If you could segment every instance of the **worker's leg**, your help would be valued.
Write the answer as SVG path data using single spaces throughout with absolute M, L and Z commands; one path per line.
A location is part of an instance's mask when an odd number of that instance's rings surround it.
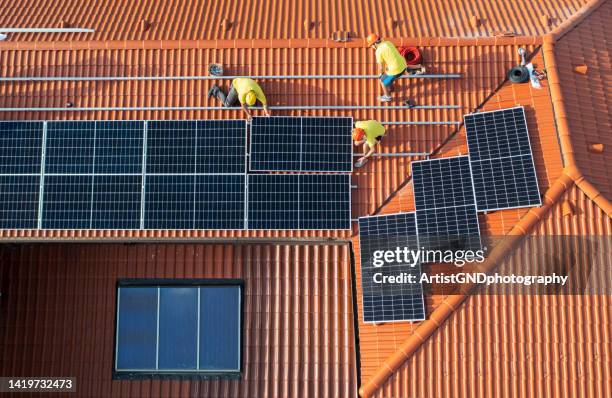
M 238 102 L 238 94 L 234 87 L 232 86 L 226 98 L 224 99 L 223 104 L 226 107 L 230 107 L 236 105 Z

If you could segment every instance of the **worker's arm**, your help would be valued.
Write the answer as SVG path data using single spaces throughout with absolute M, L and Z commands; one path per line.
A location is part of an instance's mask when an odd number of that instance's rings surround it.
M 381 75 L 385 73 L 386 71 L 386 66 L 384 62 L 380 62 L 382 63 L 378 63 L 379 67 L 379 75 Z
M 247 116 L 247 120 L 251 121 L 252 117 L 251 113 L 247 105 L 243 103 L 241 106 L 243 110 Z
M 263 104 L 263 108 L 265 116 L 271 116 L 271 113 L 267 105 L 268 104 Z
M 362 161 L 372 156 L 376 151 L 376 146 L 378 145 L 370 146 L 368 144 L 369 150 L 364 154 L 365 155 L 358 160 L 361 161 Z

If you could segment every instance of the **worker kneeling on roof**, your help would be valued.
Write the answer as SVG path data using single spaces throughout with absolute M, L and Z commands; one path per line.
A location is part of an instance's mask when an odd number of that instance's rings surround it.
M 223 92 L 219 86 L 215 84 L 210 89 L 208 94 L 209 98 L 214 96 L 221 101 L 224 107 L 229 107 L 234 106 L 239 103 L 246 114 L 249 121 L 252 116 L 249 107 L 254 105 L 259 100 L 263 106 L 264 113 L 266 116 L 270 116 L 270 112 L 267 106 L 266 98 L 261 88 L 256 81 L 250 78 L 242 77 L 233 80 L 231 84 L 231 89 L 227 95 Z
M 363 145 L 364 152 L 364 156 L 359 159 L 356 164 L 356 167 L 360 167 L 364 165 L 369 157 L 370 157 L 376 152 L 376 147 L 384 136 L 386 131 L 384 126 L 379 122 L 375 120 L 369 120 L 365 121 L 359 121 L 355 122 L 355 127 L 353 130 L 352 135 L 355 145 Z
M 406 59 L 402 56 L 393 43 L 389 41 L 384 41 L 376 34 L 372 33 L 366 38 L 367 45 L 375 50 L 376 60 L 380 68 L 380 83 L 383 89 L 384 94 L 378 98 L 382 102 L 392 101 L 391 92 L 394 81 L 402 76 L 406 70 L 414 74 L 421 74 L 425 73 L 425 68 L 421 65 L 407 65 Z

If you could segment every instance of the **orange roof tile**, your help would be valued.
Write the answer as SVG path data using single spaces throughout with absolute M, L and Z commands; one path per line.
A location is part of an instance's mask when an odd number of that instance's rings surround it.
M 479 0 L 411 0 L 405 1 L 393 0 L 378 4 L 362 1 L 341 0 L 332 2 L 320 0 L 294 2 L 287 0 L 206 1 L 202 0 L 186 2 L 175 0 L 148 1 L 144 0 L 123 1 L 109 0 L 49 0 L 42 2 L 35 0 L 22 0 L 18 3 L 4 2 L 0 5 L 0 27 L 78 27 L 95 29 L 96 33 L 62 34 L 13 34 L 10 39 L 15 41 L 70 40 L 173 40 L 256 39 L 331 38 L 335 31 L 351 32 L 352 37 L 365 37 L 372 29 L 385 36 L 400 37 L 487 37 L 498 31 L 524 36 L 541 35 L 563 22 L 579 10 L 588 0 L 544 0 L 536 2 L 525 0 L 487 2 L 485 7 Z
M 0 335 L 0 374 L 20 377 L 38 375 L 76 377 L 78 396 L 191 397 L 195 395 L 219 398 L 264 396 L 273 398 L 328 397 L 355 397 L 357 393 L 356 349 L 354 334 L 350 255 L 349 245 L 265 245 L 217 244 L 178 245 L 25 245 L 12 247 L 0 246 L 0 282 L 3 305 Z M 243 374 L 239 380 L 112 380 L 116 286 L 119 278 L 236 278 L 244 280 Z

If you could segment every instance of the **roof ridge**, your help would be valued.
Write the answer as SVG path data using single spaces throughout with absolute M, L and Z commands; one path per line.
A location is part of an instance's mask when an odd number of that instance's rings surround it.
M 448 296 L 433 312 L 428 319 L 424 321 L 415 329 L 413 334 L 384 362 L 376 374 L 359 389 L 360 396 L 366 398 L 370 396 L 394 373 L 402 366 L 405 362 L 445 321 L 464 301 L 472 295 L 478 284 L 470 284 L 462 288 L 462 293 Z M 522 240 L 544 217 L 553 206 L 557 203 L 564 193 L 577 182 L 567 173 L 563 173 L 549 188 L 544 195 L 542 206 L 530 209 L 519 221 L 506 236 L 491 252 L 485 261 L 477 267 L 477 272 L 489 272 L 497 266 Z
M 554 34 L 549 34 L 544 37 L 542 48 L 544 61 L 547 73 L 547 77 L 553 108 L 553 112 L 556 124 L 564 165 L 564 173 L 568 175 L 584 193 L 610 217 L 612 218 L 612 203 L 602 193 L 599 189 L 589 182 L 578 167 L 574 154 L 574 152 L 565 104 L 564 97 L 562 93 L 560 79 L 554 54 L 555 38 Z M 598 0 L 592 3 L 603 3 Z
M 344 42 L 339 42 L 328 39 L 311 39 L 232 39 L 210 40 L 125 40 L 59 41 L 40 42 L 18 41 L 0 41 L 0 50 L 82 50 L 105 49 L 118 50 L 147 49 L 207 49 L 252 48 L 347 48 L 366 47 L 365 39 L 360 38 Z M 390 39 L 394 44 L 402 46 L 436 47 L 461 46 L 508 45 L 534 45 L 541 44 L 543 38 L 532 36 L 523 36 L 507 37 L 499 36 L 495 37 L 463 38 L 427 37 L 412 38 L 410 37 Z
M 563 36 L 583 22 L 585 18 L 592 14 L 595 10 L 608 1 L 609 0 L 591 0 L 574 14 L 548 33 L 545 37 L 551 35 L 556 42 L 563 37 Z

